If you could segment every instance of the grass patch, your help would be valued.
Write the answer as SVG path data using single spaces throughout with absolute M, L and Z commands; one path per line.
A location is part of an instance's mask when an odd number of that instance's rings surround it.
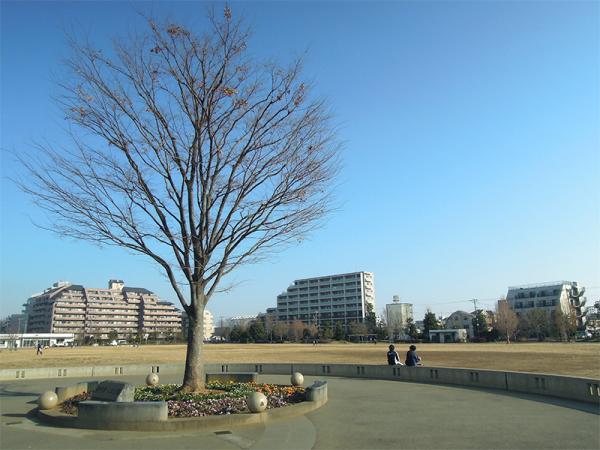
M 426 366 L 453 367 L 532 372 L 599 378 L 600 372 L 600 343 L 563 343 L 546 342 L 542 343 L 518 343 L 507 345 L 503 343 L 463 344 L 417 344 L 419 354 Z M 386 364 L 387 343 L 369 344 L 330 343 L 315 346 L 300 344 L 206 344 L 203 351 L 206 363 L 313 363 Z M 74 367 L 108 365 L 143 364 L 152 365 L 170 363 L 184 364 L 185 358 L 185 345 L 145 345 L 138 347 L 97 347 L 53 348 L 45 350 L 43 355 L 35 356 L 35 349 L 21 349 L 17 351 L 0 350 L 0 368 Z M 396 344 L 402 360 L 409 344 Z

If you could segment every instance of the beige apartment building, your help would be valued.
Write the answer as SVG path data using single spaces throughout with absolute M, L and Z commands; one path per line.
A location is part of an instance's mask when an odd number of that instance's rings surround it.
M 31 333 L 73 333 L 79 336 L 92 336 L 98 339 L 108 339 L 108 335 L 113 329 L 118 333 L 119 339 L 139 335 L 143 336 L 153 333 L 159 337 L 181 332 L 181 312 L 170 303 L 161 301 L 156 294 L 144 288 L 126 287 L 122 280 L 110 280 L 107 289 L 99 288 L 87 288 L 81 285 L 75 285 L 68 282 L 57 282 L 43 292 L 30 297 L 25 305 L 25 312 L 27 316 L 27 330 Z
M 277 302 L 276 313 L 277 321 L 289 323 L 295 320 L 300 320 L 306 323 L 313 323 L 320 328 L 326 324 L 334 325 L 339 322 L 346 328 L 350 322 L 363 322 L 367 314 L 367 310 L 369 303 L 375 311 L 375 298 L 374 275 L 370 272 L 355 272 L 351 273 L 323 276 L 296 280 L 281 294 L 277 296 Z M 272 314 L 275 314 L 275 309 L 271 309 Z

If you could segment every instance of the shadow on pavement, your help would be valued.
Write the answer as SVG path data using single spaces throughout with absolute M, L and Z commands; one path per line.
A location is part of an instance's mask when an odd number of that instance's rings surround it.
M 600 408 L 596 405 L 577 401 L 539 395 L 500 390 L 461 386 L 445 385 L 439 384 L 439 386 L 454 387 L 457 389 L 493 393 L 493 394 L 537 402 L 572 409 L 597 415 L 600 415 Z
M 38 393 L 34 392 L 27 392 L 11 391 L 4 388 L 0 388 L 0 397 L 8 397 L 29 396 L 35 396 L 39 395 Z

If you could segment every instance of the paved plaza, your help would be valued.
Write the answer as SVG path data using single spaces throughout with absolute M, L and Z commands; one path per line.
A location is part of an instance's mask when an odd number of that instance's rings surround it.
M 326 379 L 329 384 L 329 402 L 318 410 L 304 416 L 259 426 L 226 429 L 209 432 L 173 432 L 163 433 L 84 430 L 51 427 L 34 421 L 26 414 L 33 408 L 38 394 L 44 391 L 86 380 L 77 378 L 4 382 L 0 384 L 1 418 L 0 449 L 112 449 L 312 449 L 600 449 L 599 407 L 570 401 L 496 391 L 389 381 L 306 377 L 305 386 L 317 379 Z M 258 381 L 289 384 L 289 377 L 261 375 Z M 126 376 L 113 378 L 141 385 L 145 376 Z M 181 376 L 161 376 L 161 383 L 180 383 Z

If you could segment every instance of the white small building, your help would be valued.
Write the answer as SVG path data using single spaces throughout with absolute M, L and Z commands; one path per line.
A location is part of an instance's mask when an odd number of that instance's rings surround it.
M 12 334 L 0 334 L 0 349 L 13 348 L 30 348 L 35 347 L 39 344 L 45 347 L 64 347 L 73 345 L 74 341 L 74 333 L 30 333 L 20 334 L 14 333 Z
M 430 330 L 429 332 L 430 342 L 437 343 L 449 343 L 466 342 L 468 337 L 467 330 L 463 328 L 459 329 L 450 329 Z
M 445 328 L 450 330 L 463 328 L 467 330 L 467 334 L 469 338 L 473 338 L 475 334 L 473 324 L 473 319 L 476 317 L 472 314 L 464 311 L 458 311 L 454 312 L 449 316 L 445 319 Z

